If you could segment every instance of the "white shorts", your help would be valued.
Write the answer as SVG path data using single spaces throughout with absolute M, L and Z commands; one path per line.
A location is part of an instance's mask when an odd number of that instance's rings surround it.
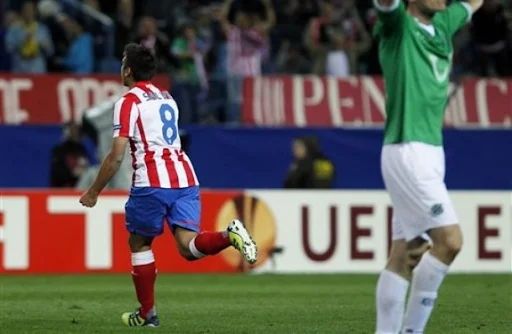
M 444 180 L 445 172 L 445 158 L 443 148 L 418 142 L 412 142 L 399 144 L 384 145 L 381 156 L 381 169 L 385 185 L 389 193 L 393 205 L 392 236 L 393 240 L 404 239 L 408 241 L 423 235 L 426 231 L 437 227 L 457 224 L 458 220 L 447 190 Z

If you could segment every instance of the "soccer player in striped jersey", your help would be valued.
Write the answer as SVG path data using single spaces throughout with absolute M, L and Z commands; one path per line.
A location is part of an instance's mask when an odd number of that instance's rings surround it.
M 175 101 L 168 92 L 155 86 L 150 82 L 156 71 L 156 65 L 154 57 L 148 49 L 136 44 L 130 44 L 125 47 L 122 63 L 121 73 L 123 84 L 130 89 L 115 105 L 113 118 L 114 128 L 112 148 L 102 164 L 97 177 L 90 189 L 81 196 L 80 203 L 87 207 L 92 207 L 97 203 L 98 196 L 120 167 L 126 148 L 130 146 L 133 170 L 133 185 L 126 206 L 126 227 L 130 234 L 128 240 L 131 251 L 132 277 L 140 307 L 134 312 L 130 312 L 122 314 L 122 321 L 129 326 L 159 326 L 159 320 L 156 313 L 154 293 L 154 286 L 156 278 L 156 267 L 151 246 L 154 238 L 164 232 L 163 220 L 166 220 L 175 238 L 179 252 L 184 258 L 191 261 L 215 254 L 230 246 L 238 249 L 249 263 L 256 263 L 258 248 L 241 221 L 233 220 L 224 232 L 200 232 L 200 204 L 199 183 L 190 159 L 182 149 L 178 132 L 179 109 Z
M 461 28 L 470 21 L 472 14 L 481 7 L 483 0 L 457 1 L 447 7 L 446 0 L 408 0 L 408 9 L 402 0 L 374 0 L 379 19 L 375 32 L 379 43 L 379 54 L 384 76 L 387 94 L 385 135 L 381 158 L 382 175 L 393 204 L 394 214 L 392 225 L 392 247 L 389 260 L 378 281 L 376 295 L 377 317 L 376 334 L 413 333 L 423 333 L 435 304 L 439 288 L 451 264 L 462 247 L 462 233 L 444 181 L 445 164 L 442 143 L 443 116 L 448 100 L 449 77 L 453 52 L 452 37 Z M 407 308 L 404 316 L 405 302 L 411 276 L 412 281 Z

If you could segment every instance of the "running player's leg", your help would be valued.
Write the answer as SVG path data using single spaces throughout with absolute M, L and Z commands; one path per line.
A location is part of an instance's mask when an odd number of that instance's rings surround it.
M 171 190 L 179 193 L 175 201 L 169 204 L 168 210 L 167 219 L 175 238 L 179 253 L 186 259 L 190 261 L 196 260 L 208 255 L 216 254 L 230 246 L 229 239 L 226 232 L 212 232 L 206 231 L 200 233 L 200 219 L 201 205 L 200 200 L 199 187 L 191 187 L 187 188 Z
M 158 189 L 150 188 L 133 188 L 126 206 L 126 227 L 130 234 L 128 242 L 131 250 L 132 276 L 137 298 L 141 306 L 134 312 L 127 312 L 122 315 L 122 319 L 125 324 L 129 326 L 148 326 L 155 327 L 159 325 L 159 321 L 156 314 L 154 289 L 157 273 L 152 247 L 153 238 L 161 234 L 163 230 L 163 221 L 166 212 L 165 203 L 159 198 Z
M 199 259 L 207 255 L 214 255 L 232 245 L 242 253 L 248 262 L 253 263 L 257 260 L 257 252 L 256 245 L 242 223 L 237 220 L 232 221 L 228 226 L 227 231 L 204 231 L 200 232 L 200 204 L 199 187 L 191 187 L 177 190 L 180 194 L 177 199 L 169 207 L 167 219 L 175 237 L 180 254 L 186 259 L 191 261 Z
M 131 258 L 132 264 L 132 278 L 135 288 L 138 301 L 140 303 L 139 314 L 143 319 L 151 319 L 156 316 L 154 289 L 157 274 L 155 261 L 151 246 L 153 238 L 131 233 L 129 239 L 129 243 L 132 254 Z

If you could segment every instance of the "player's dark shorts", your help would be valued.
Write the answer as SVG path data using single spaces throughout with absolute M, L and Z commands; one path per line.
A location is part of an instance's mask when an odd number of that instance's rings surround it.
M 200 201 L 199 186 L 185 188 L 177 189 L 142 187 L 132 187 L 129 199 L 125 206 L 126 216 L 126 227 L 129 232 L 151 237 L 157 236 L 163 233 L 165 220 L 173 232 L 176 227 L 181 227 L 190 230 L 198 232 L 200 227 Z

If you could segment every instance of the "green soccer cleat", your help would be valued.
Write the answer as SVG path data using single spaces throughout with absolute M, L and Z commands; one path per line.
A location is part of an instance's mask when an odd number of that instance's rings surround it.
M 159 327 L 160 323 L 158 318 L 156 315 L 151 317 L 152 318 L 144 319 L 144 318 L 140 316 L 139 310 L 134 311 L 136 312 L 129 313 L 131 312 L 123 313 L 121 317 L 122 321 L 126 326 L 133 327 Z
M 258 254 L 257 246 L 242 222 L 238 220 L 233 220 L 229 225 L 227 229 L 229 238 L 231 245 L 237 249 L 244 257 L 250 264 L 254 264 L 257 260 Z

